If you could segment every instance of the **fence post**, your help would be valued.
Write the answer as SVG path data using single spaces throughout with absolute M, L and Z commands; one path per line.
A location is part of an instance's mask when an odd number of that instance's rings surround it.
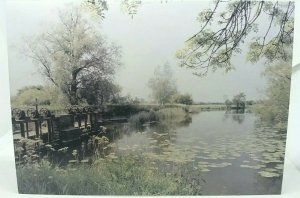
M 87 128 L 87 121 L 88 117 L 87 119 L 88 115 L 87 112 L 85 115 L 84 113 L 84 118 L 85 128 Z
M 79 128 L 81 127 L 81 118 L 82 114 L 77 114 L 78 129 Z
M 21 120 L 20 124 L 21 136 L 21 137 L 25 138 L 25 132 L 24 128 L 24 124 Z
M 52 131 L 51 122 L 50 118 L 48 119 L 47 120 L 47 124 L 48 138 L 48 142 L 51 142 L 52 140 L 51 135 L 52 137 Z
M 25 122 L 26 126 L 26 135 L 28 139 L 29 136 L 29 130 L 28 121 Z
M 36 136 L 38 139 L 40 135 L 39 132 L 39 121 L 37 120 L 35 120 L 35 126 Z

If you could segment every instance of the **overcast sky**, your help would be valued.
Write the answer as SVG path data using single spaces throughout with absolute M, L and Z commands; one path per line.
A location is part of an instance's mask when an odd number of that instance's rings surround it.
M 179 91 L 183 93 L 191 93 L 195 101 L 213 102 L 224 101 L 225 96 L 231 97 L 241 91 L 245 93 L 248 99 L 258 99 L 262 96 L 261 92 L 266 86 L 266 80 L 260 75 L 264 68 L 261 63 L 253 64 L 246 61 L 245 55 L 247 47 L 243 47 L 244 51 L 243 54 L 233 57 L 232 61 L 236 69 L 227 74 L 220 70 L 215 73 L 210 73 L 207 77 L 201 78 L 193 75 L 191 70 L 178 67 L 178 61 L 175 57 L 175 52 L 183 46 L 185 40 L 198 31 L 199 31 L 200 25 L 196 20 L 198 13 L 210 5 L 208 2 L 186 1 L 168 1 L 168 3 L 160 3 L 160 1 L 154 1 L 147 3 L 143 3 L 138 12 L 133 19 L 121 11 L 119 4 L 114 1 L 109 3 L 109 9 L 104 20 L 100 25 L 102 34 L 106 36 L 109 41 L 113 41 L 119 44 L 122 48 L 123 58 L 122 57 L 123 67 L 117 72 L 116 80 L 123 88 L 123 93 L 147 99 L 150 95 L 150 90 L 147 86 L 147 82 L 152 75 L 156 66 L 169 62 L 176 78 Z M 46 82 L 38 72 L 37 67 L 33 65 L 31 61 L 20 54 L 19 49 L 24 35 L 30 35 L 40 33 L 50 20 L 55 21 L 57 16 L 57 8 L 63 8 L 69 0 L 37 1 L 39 0 L 8 0 L 7 5 L 7 14 L 9 54 L 9 61 L 11 92 L 12 96 L 16 94 L 17 90 L 27 85 L 45 84 Z

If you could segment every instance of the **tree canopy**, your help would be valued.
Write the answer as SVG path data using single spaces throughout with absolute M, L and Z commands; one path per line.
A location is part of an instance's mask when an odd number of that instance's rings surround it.
M 188 105 L 192 105 L 193 103 L 192 95 L 190 94 L 177 94 L 174 99 L 175 104 L 176 103 Z
M 286 60 L 290 58 L 289 53 L 285 52 L 292 47 L 294 30 L 294 11 L 295 7 L 293 2 L 287 2 L 245 1 L 241 0 L 237 1 L 230 1 L 216 0 L 214 7 L 211 9 L 207 9 L 199 13 L 197 20 L 201 23 L 201 27 L 199 31 L 189 38 L 186 42 L 185 47 L 177 52 L 177 56 L 181 61 L 180 65 L 194 70 L 196 75 L 203 76 L 207 74 L 210 70 L 214 71 L 222 67 L 225 71 L 229 71 L 234 68 L 231 62 L 231 58 L 235 55 L 241 52 L 241 44 L 247 40 L 250 44 L 250 48 L 248 54 L 248 59 L 254 62 L 264 58 L 270 61 L 281 59 Z M 266 29 L 261 28 L 262 23 L 266 23 Z
M 225 104 L 227 107 L 228 108 L 232 107 L 230 106 L 233 105 L 238 108 L 244 108 L 246 105 L 246 95 L 242 92 L 241 92 L 238 94 L 233 96 L 232 100 L 226 99 Z
M 82 5 L 82 7 L 89 11 L 93 17 L 103 19 L 105 18 L 105 12 L 108 10 L 109 4 L 107 0 L 83 0 Z M 121 10 L 126 14 L 130 15 L 133 19 L 133 16 L 137 14 L 138 9 L 141 5 L 142 4 L 142 0 L 121 0 L 120 3 Z
M 59 22 L 53 25 L 47 30 L 30 39 L 24 51 L 24 53 L 36 63 L 40 69 L 41 73 L 64 93 L 68 97 L 70 104 L 77 104 L 79 100 L 78 90 L 81 86 L 82 80 L 85 76 L 93 74 L 103 77 L 112 76 L 120 64 L 121 53 L 120 49 L 117 45 L 108 43 L 101 35 L 98 30 L 85 20 L 79 7 L 71 7 L 66 10 L 62 10 L 59 14 Z
M 294 29 L 294 12 L 295 6 L 292 1 L 281 2 L 279 1 L 251 1 L 239 0 L 233 1 L 215 0 L 211 8 L 205 9 L 199 13 L 197 19 L 201 25 L 199 31 L 186 40 L 185 47 L 179 50 L 176 55 L 180 62 L 180 66 L 192 69 L 195 75 L 204 76 L 210 71 L 214 71 L 222 67 L 226 72 L 235 68 L 231 63 L 231 58 L 242 51 L 241 46 L 244 42 L 249 43 L 249 50 L 247 56 L 248 60 L 255 62 L 263 58 L 268 61 L 272 61 L 280 59 L 287 60 L 292 57 L 285 51 L 292 48 Z M 105 18 L 105 11 L 109 8 L 107 0 L 83 0 L 83 6 L 89 9 L 92 14 Z M 131 16 L 135 15 L 144 1 L 142 0 L 123 0 L 119 3 L 123 11 Z
M 121 88 L 113 82 L 113 79 L 109 78 L 103 78 L 102 75 L 96 75 L 93 73 L 82 77 L 80 91 L 79 90 L 80 96 L 80 98 L 85 100 L 88 104 L 93 105 L 100 105 L 113 101 L 118 97 L 121 90 Z
M 20 89 L 16 95 L 12 97 L 12 105 L 13 107 L 34 106 L 37 104 L 43 106 L 51 106 L 51 108 L 59 108 L 66 104 L 65 98 L 63 96 L 57 88 L 53 86 L 44 86 L 38 85 L 36 86 L 27 86 Z
M 232 102 L 236 107 L 245 107 L 246 103 L 246 95 L 242 92 L 238 94 L 233 97 Z
M 172 72 L 170 65 L 167 62 L 163 67 L 159 66 L 155 69 L 153 77 L 149 79 L 148 86 L 151 88 L 152 92 L 152 96 L 155 101 L 162 105 L 166 103 L 171 101 L 172 97 L 177 93 L 177 87 Z
M 289 104 L 290 92 L 290 86 L 291 82 L 290 78 L 292 69 L 289 63 L 282 61 L 277 61 L 277 62 L 267 66 L 264 72 L 264 75 L 267 79 L 268 83 L 268 87 L 266 88 L 265 95 L 267 98 L 261 102 L 258 106 L 256 110 L 260 115 L 263 120 L 276 122 L 276 124 L 286 124 L 288 119 Z

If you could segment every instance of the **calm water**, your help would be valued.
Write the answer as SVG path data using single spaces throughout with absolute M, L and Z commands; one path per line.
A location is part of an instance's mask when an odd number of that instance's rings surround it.
M 225 195 L 248 194 L 279 194 L 281 189 L 283 163 L 285 142 L 285 133 L 269 126 L 261 126 L 257 121 L 255 115 L 250 113 L 242 114 L 227 114 L 221 111 L 213 111 L 194 114 L 187 121 L 175 126 L 171 124 L 165 125 L 160 124 L 156 126 L 146 126 L 142 129 L 134 133 L 126 133 L 120 136 L 115 142 L 117 148 L 119 153 L 133 153 L 140 154 L 152 160 L 154 165 L 158 168 L 163 167 L 166 172 L 171 171 L 173 164 L 180 164 L 188 169 L 193 174 L 198 171 L 201 178 L 201 191 L 203 195 Z M 126 126 L 116 129 L 122 131 Z

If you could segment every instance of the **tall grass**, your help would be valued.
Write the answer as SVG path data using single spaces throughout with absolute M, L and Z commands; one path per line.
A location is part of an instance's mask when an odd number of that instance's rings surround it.
M 137 155 L 130 154 L 126 155 L 112 155 L 115 151 L 111 150 L 109 155 L 104 154 L 104 150 L 111 148 L 108 142 L 96 141 L 91 141 L 95 148 L 95 155 L 93 155 L 93 160 L 81 160 L 77 159 L 68 161 L 71 162 L 66 166 L 62 167 L 49 163 L 49 158 L 33 161 L 17 166 L 18 187 L 20 193 L 27 194 L 54 194 L 61 195 L 65 194 L 78 195 L 201 195 L 201 187 L 198 182 L 202 179 L 195 173 L 190 173 L 193 169 L 178 166 L 176 170 L 172 164 L 172 170 L 165 165 L 161 165 L 153 159 L 148 158 L 142 155 Z M 138 113 L 130 118 L 129 122 L 134 125 L 146 124 L 146 122 L 157 121 L 162 122 L 168 125 L 175 123 L 179 123 L 185 120 L 189 114 L 183 107 L 176 108 L 166 108 L 155 111 L 143 111 Z M 96 155 L 99 150 L 104 155 Z
M 151 122 L 159 122 L 167 124 L 173 124 L 182 122 L 186 120 L 188 116 L 188 111 L 185 109 L 181 107 L 173 107 L 171 108 L 166 108 L 160 109 L 156 111 L 152 111 L 152 110 L 148 112 L 144 111 L 138 113 L 130 117 L 129 120 L 130 125 L 134 127 L 139 127 L 146 123 Z
M 188 113 L 185 109 L 181 108 L 165 108 L 157 111 L 158 116 L 160 121 L 168 123 L 179 123 L 183 121 L 188 117 Z
M 19 192 L 25 194 L 52 194 L 91 195 L 188 195 L 199 194 L 190 184 L 181 179 L 180 174 L 169 176 L 171 175 L 165 175 L 151 168 L 151 162 L 144 158 L 140 158 L 136 156 L 124 156 L 114 159 L 98 159 L 91 165 L 77 165 L 74 167 L 69 166 L 69 167 L 65 169 L 56 167 L 54 168 L 48 163 L 42 163 L 36 166 L 26 166 L 17 168 L 17 172 Z
M 139 127 L 148 122 L 154 122 L 159 121 L 159 117 L 157 113 L 158 112 L 153 111 L 145 112 L 147 111 L 142 111 L 130 117 L 128 121 L 131 126 L 134 127 Z

